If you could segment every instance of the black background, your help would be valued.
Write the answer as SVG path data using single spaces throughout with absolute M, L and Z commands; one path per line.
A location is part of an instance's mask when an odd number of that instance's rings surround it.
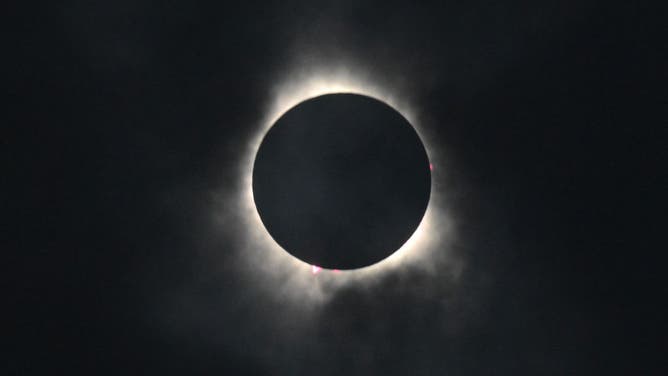
M 665 168 L 659 165 L 665 150 L 665 119 L 656 110 L 665 107 L 664 22 L 661 11 L 648 5 L 586 1 L 466 2 L 417 5 L 388 2 L 273 2 L 229 6 L 219 2 L 108 2 L 70 1 L 10 8 L 5 54 L 8 106 L 2 141 L 4 215 L 2 248 L 7 256 L 4 307 L 11 315 L 4 337 L 10 374 L 364 374 L 531 375 L 664 374 L 662 308 L 665 292 L 659 232 L 666 223 L 657 193 L 665 189 Z M 369 286 L 350 287 L 337 292 L 317 314 L 272 310 L 271 298 L 255 292 L 254 276 L 243 274 L 224 256 L 215 278 L 201 255 L 214 248 L 223 255 L 239 252 L 238 238 L 229 230 L 218 236 L 207 226 L 208 194 L 236 184 L 239 157 L 267 110 L 272 86 L 292 66 L 323 61 L 357 65 L 410 89 L 403 93 L 430 119 L 431 143 L 447 151 L 453 216 L 465 270 L 457 282 L 415 272 L 386 276 Z M 187 296 L 168 309 L 163 305 Z

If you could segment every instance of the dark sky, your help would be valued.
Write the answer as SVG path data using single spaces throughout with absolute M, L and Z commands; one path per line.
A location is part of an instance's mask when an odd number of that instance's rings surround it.
M 652 6 L 589 1 L 442 2 L 438 5 L 362 1 L 300 2 L 286 1 L 227 6 L 220 2 L 79 1 L 10 8 L 9 41 L 3 46 L 8 110 L 2 140 L 4 214 L 1 249 L 8 255 L 3 311 L 11 313 L 5 338 L 8 375 L 46 374 L 93 375 L 312 375 L 533 375 L 666 374 L 663 343 L 666 320 L 661 307 L 666 292 L 659 235 L 666 222 L 657 194 L 665 189 L 665 115 L 665 66 L 658 59 L 665 51 L 665 21 Z M 237 257 L 245 249 L 238 222 L 222 228 L 211 220 L 214 209 L 234 218 L 236 207 L 212 203 L 212 192 L 226 195 L 238 186 L 241 155 L 264 117 L 279 80 L 285 83 L 293 72 L 332 64 L 368 73 L 382 86 L 399 93 L 419 109 L 431 138 L 427 141 L 446 156 L 448 184 L 439 188 L 448 203 L 456 240 L 446 244 L 462 258 L 463 270 L 457 277 L 418 268 L 380 275 L 373 283 L 348 284 L 314 307 L 283 301 L 284 290 L 270 290 L 271 276 L 252 273 Z

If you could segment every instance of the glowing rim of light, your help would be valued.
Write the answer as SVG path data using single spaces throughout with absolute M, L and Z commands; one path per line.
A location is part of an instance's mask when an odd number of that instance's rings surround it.
M 258 129 L 249 141 L 241 164 L 240 177 L 242 186 L 239 192 L 243 197 L 236 202 L 241 202 L 242 220 L 248 246 L 243 255 L 249 263 L 261 273 L 268 274 L 284 271 L 323 278 L 328 275 L 335 279 L 334 284 L 340 284 L 355 280 L 378 276 L 379 273 L 394 269 L 409 262 L 417 262 L 421 257 L 433 252 L 434 244 L 439 245 L 441 237 L 449 233 L 450 228 L 439 192 L 439 157 L 425 136 L 428 132 L 422 127 L 415 111 L 396 95 L 360 75 L 354 75 L 345 70 L 305 74 L 300 77 L 292 77 L 289 82 L 276 86 L 272 102 Z M 323 95 L 347 93 L 367 96 L 382 101 L 403 115 L 416 131 L 425 148 L 431 166 L 431 186 L 429 203 L 419 225 L 409 239 L 396 251 L 381 261 L 358 269 L 340 270 L 322 269 L 318 266 L 311 265 L 295 257 L 281 247 L 270 235 L 260 217 L 255 205 L 252 189 L 252 173 L 256 155 L 262 141 L 269 130 L 284 113 L 303 101 Z M 434 270 L 434 263 L 421 263 L 428 270 Z M 326 270 L 333 273 L 321 273 Z M 256 252 L 263 252 L 260 257 Z

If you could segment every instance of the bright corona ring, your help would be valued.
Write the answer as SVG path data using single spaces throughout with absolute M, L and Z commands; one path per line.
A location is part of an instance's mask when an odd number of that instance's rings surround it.
M 274 99 L 260 128 L 251 141 L 240 170 L 242 185 L 239 191 L 242 196 L 240 212 L 244 246 L 241 256 L 251 270 L 266 278 L 268 285 L 280 280 L 290 289 L 300 286 L 315 297 L 323 294 L 323 289 L 374 277 L 383 272 L 409 266 L 416 266 L 432 272 L 444 258 L 441 246 L 451 227 L 445 215 L 445 205 L 437 189 L 443 176 L 438 167 L 443 164 L 431 146 L 408 100 L 360 75 L 354 75 L 347 71 L 329 71 L 291 75 L 290 80 L 276 87 Z M 388 141 L 382 137 L 382 123 L 363 120 L 370 112 L 362 111 L 363 117 L 340 110 L 315 120 L 310 114 L 293 113 L 289 116 L 298 118 L 303 115 L 302 123 L 292 122 L 292 126 L 308 133 L 310 123 L 314 131 L 320 123 L 330 121 L 330 131 L 334 125 L 350 126 L 352 119 L 371 126 L 370 139 L 379 145 L 364 152 L 365 141 L 357 135 L 344 132 L 338 134 L 338 142 L 348 143 L 339 156 L 339 164 L 335 163 L 337 154 L 333 147 L 319 159 L 304 159 L 295 171 L 289 173 L 286 167 L 291 160 L 297 161 L 300 154 L 310 155 L 326 138 L 312 144 L 300 142 L 288 133 L 278 138 L 274 150 L 297 151 L 292 154 L 267 154 L 264 167 L 272 175 L 273 156 L 280 156 L 274 176 L 263 182 L 254 182 L 254 171 L 263 142 L 280 119 L 304 102 L 325 96 L 345 94 L 364 98 L 395 113 L 408 124 L 409 129 L 420 143 L 418 148 L 398 151 L 392 159 L 396 161 L 408 156 L 403 166 L 383 166 L 380 158 L 374 158 L 374 153 L 392 144 L 393 133 Z M 376 180 L 393 177 L 391 191 L 386 189 L 375 198 L 367 189 L 380 186 Z M 355 192 L 353 181 L 360 178 L 365 191 L 361 198 L 355 195 L 339 208 L 340 200 Z M 272 196 L 282 192 L 294 194 L 290 199 L 272 207 Z M 375 242 L 375 248 L 357 251 L 345 247 L 356 242 L 361 245 Z M 333 217 L 321 213 L 320 218 L 309 225 L 307 218 L 319 218 L 318 209 L 335 209 Z M 325 242 L 318 243 L 319 231 L 327 240 L 341 239 L 328 250 Z M 406 197 L 394 197 L 395 205 L 387 205 L 387 199 L 395 194 L 407 194 L 409 204 L 405 204 Z M 303 194 L 310 205 L 298 205 L 294 198 Z M 264 204 L 253 190 L 264 189 Z M 315 275 L 320 280 L 317 288 L 309 282 Z M 389 240 L 383 234 L 404 228 L 398 235 L 392 232 Z M 388 223 L 375 224 L 375 220 L 385 216 Z M 279 185 L 273 193 L 269 186 L 272 180 Z M 290 233 L 290 223 L 303 226 Z M 280 179 L 282 173 L 294 174 L 284 181 Z M 364 204 L 356 208 L 349 203 L 356 200 Z M 329 120 L 349 116 L 343 123 Z M 394 174 L 378 169 L 393 168 Z M 355 229 L 354 234 L 343 234 L 348 229 Z M 349 168 L 344 167 L 356 161 L 360 163 Z M 366 213 L 366 218 L 359 219 L 358 213 Z M 291 126 L 286 123 L 280 126 L 288 130 Z M 418 149 L 422 150 L 424 159 L 420 159 Z M 272 228 L 283 222 L 284 228 Z M 337 181 L 337 173 L 341 184 L 328 184 Z M 402 221 L 414 223 L 407 227 Z

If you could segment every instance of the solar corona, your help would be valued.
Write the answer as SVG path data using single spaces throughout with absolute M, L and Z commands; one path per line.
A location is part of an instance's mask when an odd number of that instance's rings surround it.
M 238 176 L 229 194 L 216 194 L 214 198 L 218 208 L 214 213 L 217 223 L 230 230 L 241 246 L 235 254 L 239 265 L 268 293 L 288 298 L 296 307 L 324 302 L 338 289 L 349 284 L 369 284 L 387 274 L 417 269 L 425 273 L 459 273 L 460 265 L 448 246 L 454 238 L 443 189 L 446 183 L 447 164 L 443 152 L 430 143 L 430 125 L 422 119 L 411 90 L 359 67 L 322 64 L 322 67 L 293 67 L 277 78 L 268 95 L 264 110 L 255 123 L 248 123 L 251 130 L 245 148 L 237 160 Z M 300 142 L 305 137 L 320 137 L 321 145 L 332 144 L 321 150 Z M 360 234 L 365 241 L 355 244 L 349 240 L 352 234 Z M 384 236 L 377 236 L 377 227 L 385 227 Z M 333 107 L 335 111 L 324 111 L 324 107 Z M 290 167 L 290 160 L 298 162 Z

